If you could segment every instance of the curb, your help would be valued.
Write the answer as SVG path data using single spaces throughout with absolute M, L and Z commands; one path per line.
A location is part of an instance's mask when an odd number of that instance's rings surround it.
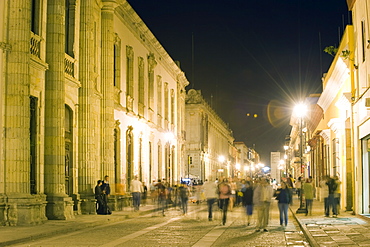
M 289 207 L 290 210 L 293 216 L 301 229 L 303 233 L 307 239 L 311 247 L 320 247 L 320 246 L 313 237 L 310 233 L 306 226 L 302 224 L 293 211 L 291 207 Z

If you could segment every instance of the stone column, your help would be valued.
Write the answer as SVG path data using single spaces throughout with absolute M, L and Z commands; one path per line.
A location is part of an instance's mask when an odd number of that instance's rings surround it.
M 65 190 L 65 139 L 64 135 L 65 113 L 65 80 L 64 69 L 65 47 L 65 3 L 62 1 L 48 1 L 47 14 L 46 61 L 50 68 L 46 71 L 45 92 L 45 192 L 47 195 L 47 201 L 46 214 L 49 219 L 66 219 L 73 218 L 73 203 L 70 197 L 67 196 Z
M 7 225 L 38 224 L 45 220 L 45 216 L 41 213 L 44 209 L 44 202 L 30 194 L 30 74 L 30 70 L 29 66 L 30 60 L 30 1 L 26 0 L 19 0 L 17 1 L 8 1 L 8 24 L 7 41 L 10 50 L 6 56 L 5 77 L 4 94 L 4 127 L 2 130 L 4 143 L 1 155 L 4 163 L 4 174 L 0 175 L 5 179 L 4 190 L 0 192 L 5 198 L 4 203 L 5 207 L 1 217 L 0 224 Z
M 81 210 L 83 214 L 96 214 L 95 206 L 94 189 L 97 177 L 100 178 L 99 166 L 98 165 L 99 160 L 98 145 L 96 135 L 98 135 L 96 105 L 96 81 L 97 75 L 95 71 L 96 65 L 96 57 L 98 53 L 96 45 L 96 33 L 98 20 L 94 19 L 94 7 L 96 4 L 96 0 L 85 0 L 81 2 L 80 29 L 80 56 L 79 67 L 80 65 L 79 75 L 81 86 L 79 90 L 79 103 L 78 126 L 78 186 L 81 197 Z
M 114 82 L 114 33 L 113 22 L 115 1 L 107 0 L 102 2 L 104 3 L 101 14 L 102 21 L 101 22 L 102 45 L 101 68 L 102 99 L 101 104 L 101 157 L 102 161 L 101 168 L 101 175 L 102 179 L 106 175 L 110 176 L 111 188 L 110 205 L 112 210 L 114 210 L 116 204 L 114 199 L 115 185 L 114 160 Z

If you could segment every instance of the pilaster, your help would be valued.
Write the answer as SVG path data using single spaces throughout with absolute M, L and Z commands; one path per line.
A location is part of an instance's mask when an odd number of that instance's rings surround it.
M 98 52 L 96 49 L 98 44 L 96 38 L 97 24 L 99 20 L 94 20 L 94 7 L 96 4 L 96 0 L 85 0 L 81 1 L 80 36 L 80 60 L 79 64 L 80 68 L 79 73 L 81 85 L 79 92 L 78 137 L 78 175 L 78 187 L 81 198 L 81 209 L 83 214 L 95 214 L 95 202 L 93 190 L 96 184 L 96 179 L 100 174 L 98 165 L 99 161 L 98 143 L 100 139 L 96 137 L 101 133 L 97 133 L 98 118 L 96 111 L 96 82 L 97 74 L 95 70 L 98 65 L 95 63 Z
M 102 21 L 101 20 L 102 25 L 101 29 L 102 39 L 101 73 L 102 85 L 102 95 L 103 97 L 101 103 L 101 140 L 102 160 L 101 175 L 102 179 L 107 174 L 113 181 L 114 175 L 114 32 L 113 25 L 114 9 L 115 5 L 114 1 L 104 1 L 101 15 Z M 112 186 L 113 194 L 115 186 Z
M 64 67 L 65 49 L 64 45 L 65 35 L 65 5 L 63 1 L 48 1 L 47 29 L 46 61 L 49 65 L 49 69 L 46 73 L 45 92 L 45 185 L 45 192 L 47 196 L 48 203 L 46 209 L 46 214 L 49 219 L 66 219 L 73 218 L 73 203 L 71 198 L 66 195 L 65 186 L 65 135 L 64 131 L 65 117 L 65 84 Z

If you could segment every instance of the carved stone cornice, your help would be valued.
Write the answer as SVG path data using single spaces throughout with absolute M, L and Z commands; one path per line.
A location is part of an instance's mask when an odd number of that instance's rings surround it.
M 116 0 L 118 5 L 115 9 L 118 18 L 130 29 L 132 33 L 142 44 L 144 46 L 155 55 L 156 58 L 167 71 L 173 78 L 177 78 L 178 74 L 182 73 L 181 69 L 177 65 L 172 59 L 153 34 L 134 10 L 126 0 Z M 187 86 L 189 84 L 184 75 L 184 86 Z
M 7 52 L 11 51 L 12 47 L 9 43 L 1 42 L 0 43 L 0 47 L 3 51 L 7 51 Z
M 330 129 L 324 129 L 326 130 L 322 130 L 320 133 L 320 134 L 324 139 L 326 142 L 327 143 L 331 142 L 330 141 Z

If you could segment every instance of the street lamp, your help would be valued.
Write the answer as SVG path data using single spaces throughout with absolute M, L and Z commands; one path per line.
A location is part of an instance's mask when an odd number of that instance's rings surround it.
M 294 109 L 294 114 L 299 118 L 300 140 L 299 153 L 300 157 L 301 175 L 303 179 L 304 171 L 303 150 L 303 119 L 305 116 L 307 112 L 307 107 L 306 105 L 301 103 L 301 104 L 296 105 L 296 106 Z M 297 210 L 296 213 L 307 213 L 306 205 L 304 205 L 303 198 L 303 193 L 301 188 L 300 199 L 300 206 Z M 301 187 L 302 189 L 303 185 L 301 182 Z
M 289 147 L 288 145 L 284 145 L 285 155 L 284 153 L 285 166 L 286 174 L 286 178 L 287 178 L 289 177 L 288 172 L 288 167 L 289 163 L 288 156 L 288 151 Z
M 174 181 L 173 170 L 174 170 L 172 166 L 173 166 L 172 162 L 171 161 L 171 155 L 172 151 L 171 148 L 171 144 L 172 142 L 175 138 L 174 134 L 171 132 L 166 132 L 165 135 L 165 137 L 168 149 L 168 158 L 166 170 L 166 176 L 168 180 L 168 184 L 169 182 L 172 186 Z
M 223 155 L 221 155 L 218 157 L 218 161 L 222 164 L 225 162 L 226 159 L 225 158 Z M 223 173 L 224 169 L 223 171 L 222 166 L 221 164 L 221 170 L 219 167 L 218 171 L 220 174 L 219 174 L 221 177 L 221 173 Z M 220 179 L 222 178 L 218 178 Z M 220 168 L 220 165 L 219 166 Z M 217 178 L 217 175 L 216 176 Z

